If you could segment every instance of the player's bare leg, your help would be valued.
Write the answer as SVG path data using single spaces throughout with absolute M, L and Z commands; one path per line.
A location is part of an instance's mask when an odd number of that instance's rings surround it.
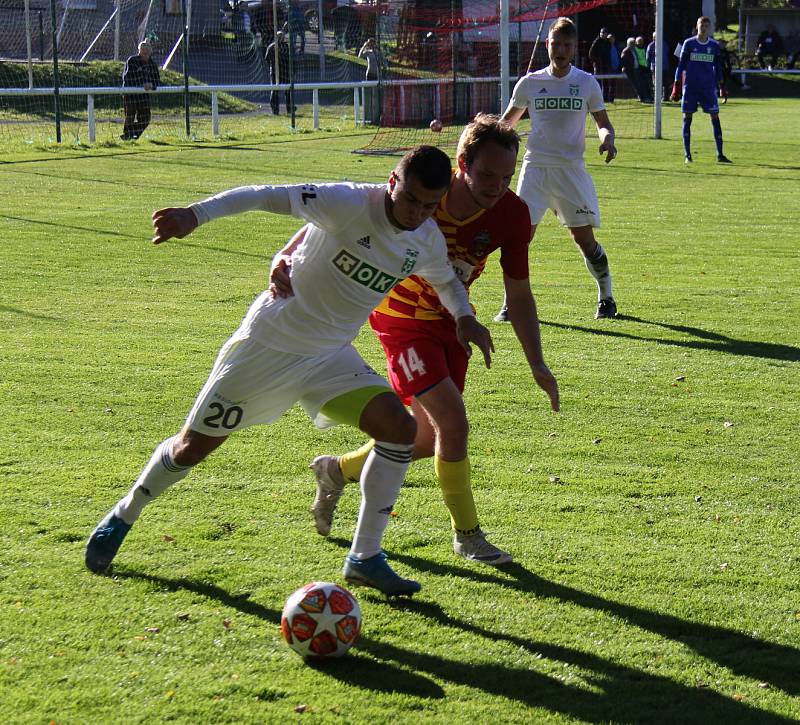
M 617 316 L 617 308 L 612 294 L 611 275 L 607 256 L 604 249 L 596 240 L 591 226 L 570 227 L 570 234 L 582 253 L 588 270 L 597 282 L 598 290 L 598 307 L 594 318 L 612 318 Z
M 85 554 L 85 565 L 95 573 L 104 573 L 111 564 L 126 536 L 146 505 L 175 483 L 186 477 L 193 467 L 203 460 L 226 440 L 227 436 L 213 437 L 185 428 L 181 432 L 159 444 L 137 480 L 129 491 L 103 519 L 96 527 L 87 543 Z
M 419 427 L 425 426 L 435 435 L 435 469 L 445 503 L 450 513 L 454 539 L 453 546 L 455 553 L 468 559 L 495 566 L 512 561 L 512 556 L 488 542 L 480 526 L 470 483 L 470 465 L 468 455 L 468 442 L 469 426 L 462 395 L 453 380 L 448 377 L 424 393 L 414 398 L 411 407 Z M 423 443 L 418 432 L 417 445 Z

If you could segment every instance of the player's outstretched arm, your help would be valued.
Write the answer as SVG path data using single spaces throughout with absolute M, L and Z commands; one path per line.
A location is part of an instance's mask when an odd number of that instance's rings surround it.
M 516 280 L 504 274 L 504 280 L 509 319 L 522 347 L 536 383 L 549 397 L 552 410 L 558 412 L 560 408 L 560 398 L 557 380 L 544 361 L 541 340 L 539 321 L 535 301 L 530 289 L 529 280 Z
M 596 124 L 600 141 L 599 151 L 600 155 L 605 154 L 605 163 L 610 163 L 617 155 L 617 150 L 615 144 L 615 132 L 605 109 L 591 113 L 594 119 Z
M 166 208 L 155 211 L 152 216 L 154 229 L 153 244 L 159 244 L 173 238 L 182 238 L 193 232 L 198 227 L 198 220 L 193 211 L 187 207 L 179 208 Z
M 460 342 L 471 355 L 471 349 L 469 343 L 474 343 L 482 351 L 486 367 L 491 368 L 491 353 L 494 352 L 494 346 L 489 330 L 480 323 L 477 320 L 473 315 L 465 315 L 457 318 L 457 336 Z

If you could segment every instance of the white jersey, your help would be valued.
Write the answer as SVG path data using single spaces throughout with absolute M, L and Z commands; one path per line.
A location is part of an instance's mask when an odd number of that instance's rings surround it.
M 390 223 L 385 208 L 386 185 L 332 183 L 287 186 L 292 215 L 307 221 L 304 240 L 291 255 L 291 281 L 294 295 L 287 298 L 274 298 L 267 292 L 262 293 L 248 311 L 240 329 L 271 348 L 290 353 L 316 356 L 336 350 L 354 339 L 372 311 L 397 282 L 413 273 L 423 276 L 435 286 L 444 286 L 458 292 L 456 316 L 472 313 L 462 284 L 458 283 L 448 260 L 446 242 L 436 223 L 430 218 L 413 231 L 399 230 Z M 253 195 L 271 187 L 251 187 L 241 191 Z
M 573 66 L 564 78 L 553 77 L 549 67 L 527 74 L 518 81 L 512 94 L 511 105 L 520 108 L 528 108 L 531 121 L 531 131 L 527 140 L 526 163 L 537 166 L 584 166 L 586 115 L 605 109 L 601 88 L 593 76 Z

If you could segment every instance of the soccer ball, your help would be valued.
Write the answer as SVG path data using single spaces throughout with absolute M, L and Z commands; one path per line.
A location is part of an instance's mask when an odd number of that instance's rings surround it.
M 440 133 L 443 129 L 443 123 L 438 119 L 434 118 L 429 125 L 430 130 L 435 133 Z
M 359 603 L 348 590 L 334 583 L 324 582 L 312 582 L 297 590 L 288 598 L 282 612 L 281 628 L 284 638 L 292 649 L 304 658 L 326 659 L 343 656 L 358 639 L 361 628 L 361 613 Z

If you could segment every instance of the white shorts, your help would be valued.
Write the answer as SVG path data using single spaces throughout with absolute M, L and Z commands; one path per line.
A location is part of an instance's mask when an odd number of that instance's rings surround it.
M 539 224 L 548 208 L 552 209 L 562 224 L 568 227 L 600 226 L 600 218 L 599 205 L 596 192 L 591 176 L 582 167 L 542 167 L 530 165 L 524 160 L 519 178 L 517 194 L 528 204 L 532 225 Z
M 193 405 L 186 422 L 190 429 L 214 437 L 225 436 L 249 426 L 273 422 L 296 403 L 300 404 L 318 427 L 323 428 L 336 423 L 320 413 L 321 408 L 332 399 L 354 390 L 370 386 L 382 386 L 391 392 L 388 382 L 368 365 L 352 345 L 346 345 L 334 352 L 319 356 L 309 356 L 283 352 L 269 348 L 238 330 L 222 347 L 208 379 Z

